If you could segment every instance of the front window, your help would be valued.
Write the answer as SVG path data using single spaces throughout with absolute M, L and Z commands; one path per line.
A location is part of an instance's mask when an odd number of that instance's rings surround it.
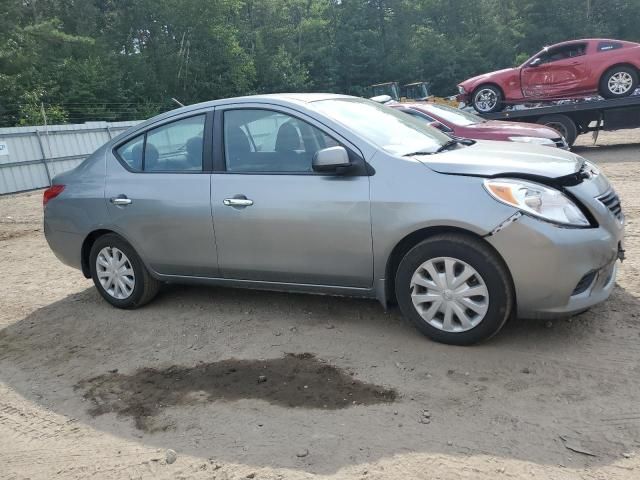
M 479 116 L 472 113 L 468 112 L 445 105 L 439 104 L 429 104 L 421 107 L 428 112 L 430 112 L 434 115 L 441 117 L 446 122 L 459 126 L 465 126 L 487 122 L 486 120 Z
M 267 173 L 272 172 L 313 173 L 312 160 L 316 152 L 322 149 L 339 145 L 336 141 L 313 126 L 297 118 L 280 112 L 262 109 L 239 109 L 224 112 L 224 135 L 226 170 L 230 172 L 244 172 Z
M 550 48 L 546 48 L 534 58 L 539 58 L 540 60 L 539 65 L 582 56 L 586 54 L 586 44 L 582 43 L 572 44 Z
M 350 99 L 337 99 L 323 100 L 311 103 L 315 109 L 326 116 L 340 123 L 358 135 L 391 154 L 404 155 L 415 152 L 434 153 L 452 138 L 427 125 L 423 121 L 388 107 L 366 99 Z

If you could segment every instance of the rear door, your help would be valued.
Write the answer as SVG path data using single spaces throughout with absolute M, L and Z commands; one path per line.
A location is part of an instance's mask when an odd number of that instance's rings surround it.
M 342 175 L 315 173 L 312 169 L 312 156 L 320 149 L 345 143 L 310 118 L 282 107 L 270 106 L 229 106 L 216 110 L 217 141 L 221 147 L 219 154 L 221 163 L 213 175 L 211 198 L 221 274 L 226 278 L 235 279 L 349 287 L 371 287 L 373 275 L 373 264 L 369 192 L 369 180 L 363 160 L 352 151 L 353 160 L 364 167 L 354 174 Z
M 580 93 L 585 91 L 590 72 L 588 58 L 586 54 L 588 44 L 580 42 L 552 48 L 536 57 L 540 59 L 537 65 L 532 66 L 531 61 L 521 69 L 521 78 L 523 95 L 528 98 L 558 98 Z
M 114 149 L 114 156 L 108 160 L 105 193 L 108 210 L 115 229 L 132 244 L 148 265 L 156 272 L 167 275 L 216 276 L 218 272 L 210 204 L 211 138 L 213 111 L 180 118 L 166 122 L 125 141 Z

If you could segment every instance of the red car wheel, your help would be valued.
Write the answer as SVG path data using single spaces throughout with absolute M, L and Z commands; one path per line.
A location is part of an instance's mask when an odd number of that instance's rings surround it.
M 503 106 L 502 104 L 503 96 L 499 88 L 492 85 L 482 85 L 476 89 L 473 95 L 472 102 L 474 109 L 480 113 L 489 113 L 502 110 Z
M 617 98 L 631 95 L 636 89 L 638 85 L 638 73 L 634 68 L 626 66 L 618 66 L 610 69 L 603 75 L 600 81 L 600 92 L 603 97 L 608 98 Z

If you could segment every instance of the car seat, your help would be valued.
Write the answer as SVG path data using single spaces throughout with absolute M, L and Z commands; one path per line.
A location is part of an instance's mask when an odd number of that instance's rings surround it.
M 201 136 L 197 136 L 189 139 L 186 144 L 186 154 L 187 156 L 186 161 L 187 163 L 186 168 L 189 170 L 202 170 L 203 156 L 203 140 Z

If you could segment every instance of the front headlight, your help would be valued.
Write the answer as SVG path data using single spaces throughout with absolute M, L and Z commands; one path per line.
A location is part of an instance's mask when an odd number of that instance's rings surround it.
M 547 221 L 558 224 L 577 227 L 588 227 L 590 223 L 574 202 L 558 190 L 537 183 L 516 179 L 488 179 L 484 181 L 484 185 L 489 194 L 499 201 L 517 208 L 526 213 Z
M 458 85 L 458 90 L 460 94 L 465 94 L 466 92 L 464 87 L 460 85 Z
M 556 146 L 556 143 L 552 139 L 540 137 L 516 136 L 512 136 L 514 137 L 509 137 L 509 140 L 514 142 L 527 143 L 542 145 L 549 146 Z

